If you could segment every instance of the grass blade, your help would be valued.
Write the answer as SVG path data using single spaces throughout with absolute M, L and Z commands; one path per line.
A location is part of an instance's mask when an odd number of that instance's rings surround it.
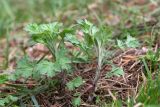
M 146 70 L 147 74 L 149 78 L 149 80 L 152 80 L 152 75 L 150 70 L 149 69 L 145 59 L 143 58 L 142 57 L 142 61 Z

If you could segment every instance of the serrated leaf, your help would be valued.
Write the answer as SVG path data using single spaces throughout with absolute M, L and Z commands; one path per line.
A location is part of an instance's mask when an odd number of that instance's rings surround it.
M 119 40 L 117 40 L 117 43 L 118 47 L 122 49 L 122 50 L 126 48 L 136 48 L 140 46 L 140 45 L 139 41 L 135 38 L 134 38 L 129 35 L 128 35 L 126 40 L 125 41 Z
M 74 31 L 74 29 L 70 28 L 66 28 L 62 30 L 59 35 L 63 38 L 66 37 L 67 34 L 72 34 Z
M 79 76 L 79 77 L 74 78 L 74 79 L 67 83 L 67 86 L 69 90 L 73 90 L 78 87 L 84 83 L 82 77 Z
M 24 56 L 18 63 L 17 66 L 15 73 L 16 76 L 17 74 L 20 78 L 20 76 L 26 78 L 30 77 L 31 75 L 32 77 L 34 66 L 37 64 L 35 62 L 30 60 L 28 56 Z
M 53 33 L 59 33 L 60 28 L 62 25 L 62 23 L 54 22 L 55 23 L 43 24 L 39 25 L 39 30 L 40 28 L 41 32 L 46 32 L 47 31 Z
M 82 77 L 77 77 L 76 80 L 75 78 L 73 82 L 75 87 L 78 87 L 83 84 L 83 80 Z
M 38 63 L 35 69 L 36 69 L 36 71 L 42 75 L 48 75 L 46 76 L 51 77 L 55 76 L 56 73 L 55 68 L 56 70 L 54 63 L 50 62 L 46 60 L 43 60 L 39 63 Z
M 52 32 L 57 33 L 58 33 L 60 28 L 62 25 L 61 23 L 55 22 L 54 23 L 44 24 L 40 24 L 40 25 L 33 23 L 35 24 L 29 24 L 25 27 L 25 31 L 29 32 L 31 35 L 35 35 L 40 34 L 47 32 L 49 32 L 54 33 Z
M 112 29 L 110 27 L 104 26 L 100 26 L 96 33 L 95 38 L 99 40 L 104 44 L 105 43 L 109 40 L 110 37 L 112 37 Z
M 117 43 L 118 47 L 122 49 L 122 50 L 126 48 L 124 47 L 126 47 L 124 42 L 121 40 L 117 40 Z
M 127 37 L 126 43 L 125 41 L 127 47 L 131 48 L 135 48 L 140 46 L 140 45 L 139 41 L 135 38 L 134 38 L 129 35 Z
M 124 75 L 124 73 L 123 68 L 119 67 L 112 66 L 112 70 L 106 74 L 106 78 L 109 78 L 113 76 L 119 76 L 117 77 Z
M 31 40 L 37 43 L 40 43 L 45 44 L 44 37 L 43 39 L 43 34 L 35 34 L 37 35 L 32 35 L 31 38 Z
M 74 35 L 70 34 L 67 33 L 65 36 L 65 40 L 73 44 L 74 45 L 80 45 L 80 41 L 78 41 L 78 40 Z
M 56 52 L 56 64 L 58 67 L 59 65 L 61 69 L 64 70 L 69 70 L 70 69 L 70 65 L 71 61 L 69 57 L 66 56 L 67 50 L 63 48 L 61 49 L 60 50 Z
M 40 33 L 39 27 L 38 24 L 32 23 L 34 24 L 28 24 L 25 28 L 24 27 L 25 31 L 29 32 L 29 34 L 36 34 Z
M 78 20 L 77 23 L 81 26 L 82 30 L 85 34 L 88 34 L 92 36 L 98 31 L 98 28 L 92 24 L 92 23 L 85 19 L 86 20 Z
M 75 98 L 72 100 L 72 102 L 73 106 L 77 107 L 81 105 L 81 98 L 79 97 Z
M 61 23 L 55 22 L 54 23 L 44 24 L 39 24 L 41 25 L 35 24 L 30 24 L 25 27 L 25 30 L 31 34 L 31 38 L 34 42 L 41 43 L 47 45 L 48 45 L 48 41 L 53 42 L 53 41 L 57 41 L 58 37 L 59 32 L 60 34 L 60 29 L 62 25 Z
M 75 88 L 74 83 L 70 81 L 70 82 L 67 83 L 67 86 L 69 90 L 74 90 Z

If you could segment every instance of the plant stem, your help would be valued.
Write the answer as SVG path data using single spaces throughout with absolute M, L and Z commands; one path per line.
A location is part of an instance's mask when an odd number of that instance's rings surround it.
M 5 57 L 5 67 L 4 65 L 5 69 L 8 68 L 9 58 L 9 33 L 7 28 L 6 40 L 6 44 Z
M 95 92 L 97 84 L 100 77 L 101 71 L 100 73 L 102 66 L 103 54 L 103 50 L 100 44 L 99 44 L 97 49 L 98 55 L 98 63 L 96 71 L 96 74 L 93 82 L 94 90 Z
M 94 90 L 96 89 L 97 84 L 100 77 L 100 75 L 101 67 L 98 66 L 97 68 L 95 77 L 93 82 Z

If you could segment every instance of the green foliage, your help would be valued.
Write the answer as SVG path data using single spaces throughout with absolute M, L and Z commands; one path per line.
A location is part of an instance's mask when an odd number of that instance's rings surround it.
M 96 50 L 96 54 L 95 52 L 97 59 L 97 64 L 98 62 L 96 73 L 94 80 L 94 82 L 95 86 L 97 82 L 100 75 L 100 72 L 102 67 L 104 63 L 105 58 L 107 54 L 106 53 L 106 49 L 105 49 L 107 44 L 108 44 L 110 39 L 112 35 L 112 29 L 108 27 L 103 26 L 103 25 L 99 27 L 99 28 L 95 26 L 95 25 L 90 22 L 86 20 L 79 20 L 77 21 L 80 26 L 82 33 L 83 31 L 84 37 L 84 44 L 83 46 L 87 47 L 86 50 L 87 52 L 89 49 L 93 51 L 92 52 L 88 52 L 88 53 L 92 53 L 92 54 L 94 53 L 93 50 Z
M 77 97 L 73 99 L 72 102 L 73 106 L 76 107 L 80 106 L 81 102 L 81 98 L 79 97 Z
M 129 35 L 127 37 L 126 43 L 125 41 L 127 47 L 135 48 L 140 46 L 140 45 L 139 41 L 135 38 L 134 38 Z
M 84 82 L 82 78 L 82 77 L 79 76 L 75 78 L 67 83 L 67 86 L 69 90 L 73 91 L 74 90 L 83 84 Z M 76 107 L 80 106 L 81 102 L 80 94 L 79 93 L 75 93 L 74 96 L 74 98 L 72 100 L 72 105 Z
M 29 25 L 25 27 L 25 30 L 31 35 L 31 39 L 36 42 L 38 43 L 42 43 L 43 44 L 49 49 L 55 59 L 55 56 L 57 52 L 58 54 L 57 50 L 58 52 L 61 48 L 65 48 L 63 47 L 64 45 L 64 39 L 65 35 L 72 32 L 72 29 L 68 28 L 64 29 L 63 30 L 62 23 L 54 22 L 55 23 L 45 24 L 37 25 L 39 24 L 29 24 Z
M 124 42 L 121 40 L 117 40 L 117 43 L 118 47 L 122 49 L 123 50 L 124 50 L 126 46 Z
M 35 35 L 34 36 L 38 35 L 43 36 L 45 36 L 46 33 L 50 33 L 48 34 L 53 33 L 59 33 L 59 30 L 62 25 L 62 23 L 54 22 L 55 23 L 43 24 L 39 25 L 34 23 L 35 24 L 30 24 L 25 27 L 25 30 L 29 32 L 29 33 L 33 35 L 34 33 Z M 37 37 L 40 38 L 41 40 L 41 37 Z
M 81 42 L 80 44 L 80 41 L 72 34 L 69 33 L 65 35 L 65 40 L 71 43 L 76 46 L 80 46 Z
M 148 51 L 146 55 L 142 58 L 142 61 L 144 65 L 145 69 L 144 74 L 146 74 L 147 79 L 146 83 L 142 84 L 142 86 L 139 90 L 139 93 L 137 98 L 137 102 L 140 102 L 144 104 L 144 106 L 148 106 L 147 107 L 151 106 L 156 107 L 160 106 L 159 103 L 160 105 L 160 89 L 159 91 L 160 87 L 160 74 L 159 70 L 160 72 L 159 59 L 160 51 L 159 49 L 155 52 L 151 50 Z M 153 71 L 155 74 L 153 79 L 152 75 L 153 76 L 152 73 Z
M 122 107 L 122 101 L 120 100 L 116 100 L 112 103 L 112 107 Z
M 104 64 L 105 60 L 108 56 L 107 56 L 109 52 L 106 50 L 106 46 L 110 43 L 110 39 L 112 35 L 112 29 L 109 27 L 103 26 L 97 27 L 93 24 L 90 22 L 86 20 L 79 20 L 77 21 L 78 25 L 76 26 L 66 28 L 61 24 L 63 23 L 56 22 L 48 24 L 30 24 L 25 27 L 25 30 L 31 35 L 30 37 L 33 42 L 38 43 L 44 44 L 48 49 L 52 55 L 53 57 L 51 60 L 41 59 L 38 61 L 32 60 L 28 57 L 26 56 L 19 61 L 14 75 L 11 78 L 15 80 L 22 77 L 27 79 L 30 78 L 40 81 L 44 76 L 46 78 L 47 76 L 47 80 L 53 77 L 57 76 L 57 74 L 62 72 L 66 76 L 72 68 L 71 63 L 78 62 L 83 62 L 88 61 L 89 58 L 92 59 L 96 57 L 97 59 L 97 64 L 98 62 L 96 73 L 93 84 L 96 86 L 96 84 L 99 78 L 101 69 Z M 65 84 L 70 91 L 73 91 L 84 83 L 83 78 L 79 76 L 75 78 L 74 78 L 66 84 Z M 119 76 L 123 75 L 123 69 L 121 68 L 117 68 L 113 67 L 112 71 L 108 74 L 106 75 L 112 76 L 114 75 Z M 81 100 L 80 95 L 75 97 L 72 101 L 73 105 L 75 106 L 79 106 L 81 102 Z M 77 38 L 76 33 L 77 29 L 80 29 L 83 33 L 83 40 L 81 41 Z M 75 47 L 80 49 L 73 52 L 66 46 L 66 42 L 70 43 Z M 126 44 L 130 43 L 134 39 L 130 38 L 128 38 Z M 63 82 L 63 78 L 62 76 L 62 80 Z
M 29 57 L 25 57 L 17 63 L 16 74 L 17 78 L 19 76 L 26 78 L 33 76 L 33 77 L 39 74 L 42 75 L 47 75 L 48 77 L 52 77 L 56 75 L 56 72 L 60 72 L 63 70 L 68 70 L 71 68 L 69 64 L 71 63 L 71 61 L 70 59 L 67 55 L 68 52 L 65 48 L 64 43 L 64 39 L 65 35 L 68 35 L 65 33 L 73 32 L 69 29 L 62 29 L 62 24 L 57 22 L 49 24 L 43 24 L 39 25 L 35 24 L 31 24 L 25 27 L 25 30 L 29 32 L 31 35 L 31 39 L 36 42 L 39 43 L 46 45 L 52 54 L 53 56 L 53 62 L 45 60 L 40 61 L 33 61 L 28 58 Z
M 32 78 L 34 79 L 38 77 L 47 83 L 48 80 L 43 80 L 42 77 L 50 77 L 46 79 L 50 79 L 55 76 L 61 72 L 68 71 L 72 68 L 71 64 L 76 63 L 87 62 L 88 64 L 90 58 L 92 60 L 97 58 L 97 64 L 98 62 L 96 74 L 97 76 L 101 70 L 102 66 L 103 66 L 107 56 L 108 50 L 105 49 L 110 42 L 109 40 L 112 34 L 112 30 L 108 27 L 100 26 L 96 27 L 95 25 L 90 22 L 86 20 L 79 20 L 78 23 L 80 29 L 83 32 L 84 41 L 79 41 L 76 36 L 75 32 L 79 29 L 75 29 L 64 27 L 61 23 L 57 22 L 46 24 L 32 24 L 28 25 L 25 29 L 31 36 L 31 40 L 37 43 L 41 43 L 45 45 L 49 49 L 53 56 L 53 60 L 42 59 L 41 61 L 37 61 L 33 60 L 26 56 L 20 60 L 17 64 L 16 72 L 14 76 L 14 80 L 15 80 L 21 77 L 26 78 Z M 10 19 L 14 19 L 14 21 L 23 22 L 34 21 L 38 22 L 43 21 L 48 21 L 48 19 L 57 20 L 61 20 L 69 22 L 66 18 L 71 19 L 71 21 L 76 16 L 72 17 L 76 13 L 84 15 L 84 12 L 89 12 L 84 9 L 82 10 L 83 7 L 88 7 L 85 9 L 96 7 L 95 3 L 88 5 L 87 3 L 94 0 L 85 0 L 87 1 L 79 0 L 60 0 L 56 1 L 52 0 L 27 0 L 22 2 L 15 0 L 2 0 L 0 6 L 1 11 L 0 14 L 2 16 L 0 19 L 0 36 L 5 35 L 7 26 L 6 18 Z M 139 18 L 141 10 L 144 11 L 143 8 L 138 8 L 141 6 L 131 6 L 129 7 L 125 6 L 120 9 L 119 10 L 125 10 L 123 12 L 119 12 L 118 16 L 122 16 L 121 19 L 124 20 L 123 30 L 126 31 L 123 33 L 129 32 L 133 36 L 139 33 L 136 23 L 139 23 L 140 21 L 135 19 L 142 19 L 144 18 Z M 144 61 L 145 68 L 148 68 L 148 71 L 158 71 L 159 61 L 159 52 L 149 51 L 145 57 Z M 126 40 L 117 40 L 117 43 L 120 48 L 124 50 L 126 48 L 136 48 L 140 45 L 138 41 L 134 38 L 128 35 Z M 123 69 L 119 67 L 114 66 L 111 72 L 107 73 L 106 76 L 108 78 L 114 76 L 120 76 L 124 74 Z M 70 84 L 71 89 L 75 90 L 74 89 L 80 86 L 81 82 L 78 82 L 81 80 L 75 80 L 75 77 Z M 73 52 L 69 51 L 65 45 L 66 41 L 72 44 L 77 48 L 80 49 Z M 79 106 L 81 102 L 80 96 L 76 96 L 72 103 L 75 106 Z M 0 75 L 0 85 L 8 81 L 8 75 Z M 134 23 L 133 28 L 127 29 L 124 26 L 125 25 L 129 23 Z M 117 99 L 112 106 L 122 106 L 121 101 L 120 103 Z M 113 2 L 114 3 L 118 3 L 120 5 L 126 1 L 120 0 L 120 2 Z M 98 4 L 105 4 L 104 0 L 98 1 Z M 81 13 L 77 12 L 77 9 L 80 9 Z M 5 106 L 5 102 L 2 101 L 3 106 Z M 115 9 L 114 11 L 109 12 L 115 14 Z M 99 17 L 106 17 L 105 14 Z M 128 17 L 128 13 L 133 17 Z M 146 92 L 144 95 L 147 99 Z M 34 13 L 34 16 L 29 15 Z M 112 3 L 111 1 L 106 1 L 108 2 Z M 92 13 L 95 13 L 99 11 L 96 11 Z M 155 87 L 152 84 L 151 87 Z M 101 23 L 106 22 L 105 20 Z M 6 104 L 8 101 L 6 99 Z M 22 11 L 25 10 L 25 13 Z M 109 8 L 111 7 L 109 4 Z M 92 14 L 88 16 L 92 16 Z M 17 23 L 14 25 L 18 25 Z M 149 75 L 151 76 L 151 72 Z
M 156 62 L 157 63 L 160 59 L 159 60 L 160 56 L 160 49 L 159 49 L 155 52 L 151 50 L 148 51 L 145 57 L 147 58 L 145 59 L 152 61 L 152 62 Z
M 152 79 L 152 72 L 156 72 L 157 71 L 158 73 L 159 69 L 159 64 L 158 64 L 160 60 L 160 55 L 159 57 L 160 53 L 160 49 L 158 49 L 155 53 L 153 50 L 149 50 L 144 57 L 141 58 L 145 68 L 144 74 L 148 76 L 146 77 L 149 77 L 149 79 Z
M 10 103 L 13 102 L 17 101 L 19 99 L 17 97 L 10 95 L 8 95 L 8 96 L 2 99 L 0 97 L 0 106 L 3 106 L 4 107 L 5 105 Z
M 77 22 L 80 26 L 81 30 L 84 34 L 84 44 L 89 48 L 94 48 L 100 46 L 101 48 L 107 44 L 107 40 L 108 42 L 112 34 L 111 28 L 103 26 L 98 27 L 100 28 L 97 27 L 93 24 L 87 20 L 78 20 Z
M 128 98 L 126 102 L 127 102 L 127 107 L 133 107 L 135 102 L 134 98 Z
M 61 49 L 58 51 L 57 50 L 55 57 L 56 55 L 56 60 L 55 65 L 61 69 L 62 70 L 68 70 L 72 67 L 69 65 L 71 63 L 71 59 L 70 58 L 66 56 L 67 50 L 63 48 Z
M 86 20 L 78 20 L 77 22 L 80 27 L 80 28 L 84 35 L 84 40 L 82 44 L 81 45 L 82 49 L 86 50 L 84 51 L 86 52 L 88 52 L 86 53 L 90 55 L 90 53 L 94 47 L 95 34 L 97 33 L 99 29 L 90 22 Z
M 81 104 L 81 93 L 76 92 L 74 95 L 73 99 L 72 100 L 72 105 L 75 107 L 79 107 Z
M 139 93 L 139 95 L 137 99 L 137 102 L 141 102 L 145 104 L 143 105 L 147 105 L 150 106 L 148 105 L 158 106 L 160 103 L 160 99 L 159 101 L 160 97 L 160 89 L 159 91 L 160 87 L 160 81 L 159 76 L 160 78 L 159 73 L 158 75 L 154 81 L 149 81 L 151 80 L 147 81 L 147 84 L 143 84 L 143 85 L 140 90 Z
M 32 60 L 27 56 L 25 56 L 17 63 L 17 67 L 14 75 L 14 78 L 11 78 L 14 80 L 19 78 L 20 77 L 28 78 L 32 76 L 33 75 L 33 71 L 36 64 L 36 62 Z
M 96 33 L 94 43 L 95 41 L 95 47 L 97 54 L 98 59 L 98 63 L 99 65 L 97 66 L 102 66 L 104 62 L 105 58 L 107 54 L 106 49 L 106 45 L 111 42 L 109 42 L 109 41 L 112 35 L 112 33 L 111 29 L 103 26 L 101 27 L 100 28 L 99 32 Z
M 43 60 L 37 64 L 35 68 L 35 69 L 39 74 L 43 75 L 47 75 L 48 77 L 52 77 L 56 75 L 56 73 L 55 75 L 56 71 L 60 71 L 60 68 L 58 67 L 53 63 L 46 60 Z
M 59 38 L 60 28 L 62 25 L 61 23 L 55 22 L 54 23 L 48 24 L 40 24 L 42 25 L 34 24 L 30 24 L 25 27 L 25 30 L 31 35 L 31 39 L 36 42 L 39 43 L 41 43 L 47 46 L 47 47 L 53 55 L 54 57 L 55 52 L 57 48 L 57 46 L 56 48 L 58 41 L 59 43 L 61 38 Z
M 8 81 L 8 75 L 6 74 L 1 74 L 0 77 L 0 84 L 2 84 Z
M 124 75 L 124 73 L 123 68 L 114 66 L 112 66 L 112 70 L 106 74 L 106 78 L 109 78 L 113 76 L 119 76 L 117 77 Z
M 136 48 L 140 46 L 140 45 L 139 41 L 135 38 L 134 38 L 129 35 L 128 35 L 126 40 L 125 41 L 119 40 L 117 40 L 117 43 L 118 47 L 122 49 L 123 50 L 126 48 Z
M 83 77 L 77 77 L 67 83 L 67 86 L 69 90 L 73 90 L 83 84 L 84 82 L 82 78 Z
M 78 20 L 77 23 L 81 26 L 82 30 L 85 34 L 89 34 L 87 36 L 93 36 L 94 35 L 99 31 L 97 27 L 92 24 L 92 23 L 85 19 L 83 20 Z M 91 38 L 92 37 L 90 37 L 90 38 Z M 88 39 L 89 39 L 89 38 L 88 37 Z M 88 42 L 89 42 L 89 41 L 88 40 Z
M 26 56 L 24 57 L 18 62 L 17 67 L 15 73 L 12 78 L 14 80 L 19 78 L 20 77 L 26 78 L 26 79 L 30 77 L 35 78 L 33 77 L 37 78 L 39 75 L 39 79 L 40 78 L 42 74 L 42 76 L 47 75 L 47 77 L 52 77 L 56 75 L 56 74 L 62 70 L 65 70 L 63 69 L 69 70 L 70 68 L 70 66 L 68 65 L 70 62 L 70 60 L 61 53 L 62 54 L 57 54 L 56 57 L 56 62 L 53 63 L 53 62 L 45 60 L 40 61 L 38 64 L 37 61 L 32 61 L 30 58 Z

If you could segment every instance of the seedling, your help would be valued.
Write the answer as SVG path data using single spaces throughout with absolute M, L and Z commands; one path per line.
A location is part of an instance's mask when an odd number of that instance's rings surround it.
M 18 75 L 26 78 L 33 77 L 38 77 L 35 75 L 47 75 L 47 77 L 52 77 L 56 75 L 56 73 L 66 70 L 69 70 L 70 68 L 69 62 L 70 63 L 71 63 L 71 59 L 67 56 L 67 51 L 65 48 L 64 38 L 66 34 L 72 32 L 72 30 L 68 29 L 62 29 L 62 24 L 57 22 L 54 22 L 56 23 L 38 25 L 36 24 L 31 24 L 27 26 L 26 26 L 25 30 L 28 31 L 31 36 L 31 40 L 37 43 L 41 43 L 45 45 L 49 50 L 51 53 L 53 57 L 52 61 L 41 59 L 43 60 L 38 61 L 34 61 L 29 59 L 30 58 L 25 57 L 19 62 L 16 71 L 16 75 Z M 25 71 L 27 72 L 24 72 Z
M 97 59 L 97 68 L 95 73 L 95 77 L 93 81 L 93 90 L 96 90 L 98 80 L 99 80 L 101 74 L 101 70 L 107 56 L 106 48 L 106 44 L 108 44 L 111 36 L 112 35 L 112 31 L 109 27 L 101 26 L 99 28 L 94 25 L 90 22 L 86 20 L 77 20 L 78 24 L 72 27 L 66 28 L 64 28 L 63 24 L 58 22 L 56 22 L 48 24 L 40 24 L 42 25 L 34 24 L 30 24 L 24 28 L 31 35 L 30 37 L 33 42 L 38 43 L 44 44 L 48 49 L 52 55 L 52 60 L 47 59 L 33 60 L 26 56 L 23 58 L 18 62 L 15 74 L 11 78 L 15 80 L 21 77 L 26 78 L 26 79 L 31 78 L 35 80 L 41 80 L 41 78 L 45 77 L 45 79 L 50 79 L 53 77 L 57 76 L 57 74 L 61 73 L 63 77 L 61 77 L 61 85 L 65 86 L 66 84 L 70 91 L 72 91 L 79 87 L 79 86 L 83 84 L 83 80 L 82 77 L 73 78 L 73 80 L 66 83 L 65 78 L 71 69 L 72 68 L 71 63 L 84 61 L 83 62 L 87 61 L 96 57 Z M 75 54 L 75 52 L 71 52 L 66 45 L 67 41 L 75 47 L 79 48 Z M 83 34 L 83 40 L 81 41 L 74 35 L 76 35 L 77 27 Z M 72 101 L 75 106 L 80 105 L 80 96 L 79 96 Z M 123 70 L 121 69 L 116 70 L 116 72 L 118 76 L 122 74 L 123 74 Z M 84 58 L 88 58 L 85 61 Z M 115 74 L 114 72 L 111 73 Z
M 110 41 L 111 35 L 112 37 L 112 32 L 111 28 L 103 26 L 100 26 L 99 28 L 94 25 L 90 22 L 86 20 L 79 20 L 78 22 L 81 27 L 81 31 L 83 32 L 84 36 L 84 43 L 87 48 L 92 50 L 93 51 L 95 50 L 96 51 L 97 63 L 97 67 L 95 77 L 93 81 L 93 85 L 96 90 L 96 86 L 98 81 L 100 77 L 102 67 L 104 64 L 105 58 L 107 57 L 106 46 Z

